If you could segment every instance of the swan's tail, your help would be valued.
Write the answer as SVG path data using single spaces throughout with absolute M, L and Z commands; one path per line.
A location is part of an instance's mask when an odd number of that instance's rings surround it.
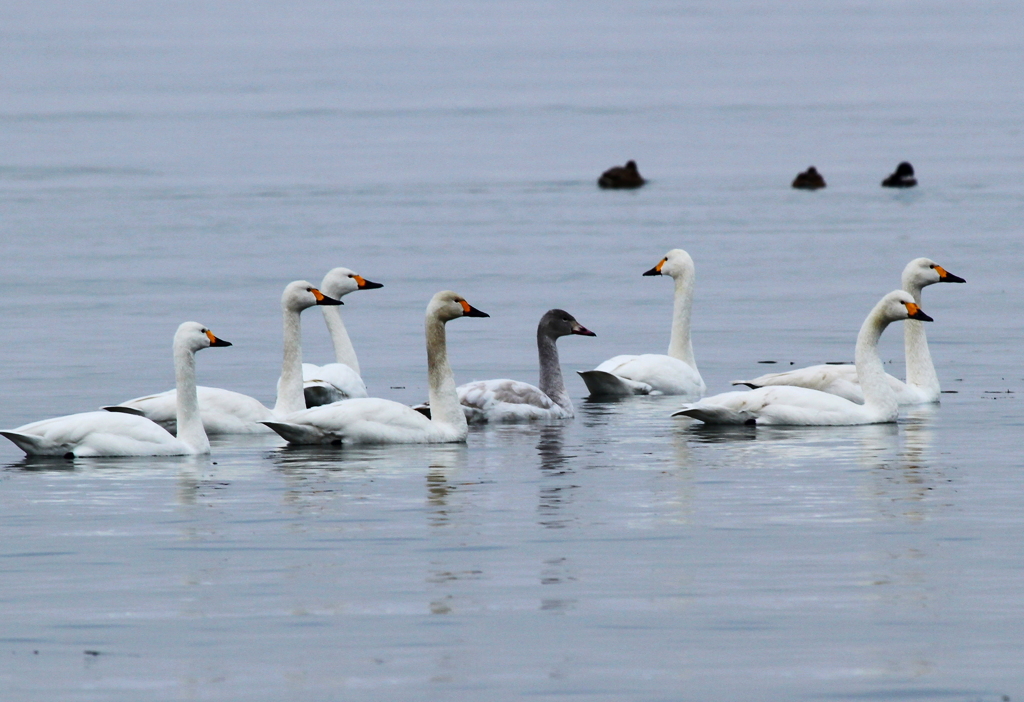
M 592 398 L 619 398 L 642 394 L 650 394 L 652 389 L 648 384 L 630 380 L 605 371 L 595 370 L 588 371 L 577 371 L 586 384 Z
M 673 413 L 672 416 L 687 416 L 701 421 L 708 424 L 718 424 L 737 425 L 754 424 L 757 420 L 748 412 L 744 412 L 718 405 L 708 405 L 695 404 L 691 405 L 684 405 L 683 408 Z
M 71 452 L 62 447 L 51 442 L 42 437 L 9 430 L 0 431 L 0 434 L 10 440 L 29 456 L 64 456 Z
M 336 442 L 340 443 L 340 439 L 328 436 L 314 427 L 284 422 L 266 421 L 260 422 L 270 428 L 291 444 L 305 445 L 314 444 L 328 444 Z
M 143 411 L 136 408 L 123 405 L 116 405 L 114 406 L 107 406 L 101 407 L 102 410 L 110 412 L 130 414 L 138 416 L 146 416 Z

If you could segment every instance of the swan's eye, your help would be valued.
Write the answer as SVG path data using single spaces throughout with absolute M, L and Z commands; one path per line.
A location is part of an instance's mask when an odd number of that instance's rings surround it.
M 356 277 L 353 275 L 355 274 L 351 274 L 347 277 L 352 278 Z

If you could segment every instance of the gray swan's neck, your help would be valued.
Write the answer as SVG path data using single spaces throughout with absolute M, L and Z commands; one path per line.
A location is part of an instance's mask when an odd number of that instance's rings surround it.
M 573 413 L 573 406 L 565 386 L 557 350 L 556 339 L 538 330 L 537 340 L 539 361 L 539 388 L 555 403 L 571 414 Z
M 446 332 L 444 323 L 438 319 L 428 315 L 425 325 L 428 369 L 429 397 L 431 412 L 431 421 L 463 428 L 468 428 L 466 419 L 458 398 L 454 376 L 448 360 L 446 344 Z
M 331 338 L 335 353 L 335 359 L 337 363 L 346 365 L 359 374 L 361 373 L 356 354 L 346 328 L 341 317 L 339 307 L 331 305 L 321 307 L 322 312 Z
M 283 336 L 284 346 L 281 378 L 279 383 L 277 400 L 273 412 L 280 417 L 306 408 L 303 390 L 301 342 L 301 320 L 300 313 L 295 310 L 283 308 Z
M 177 438 L 199 453 L 209 452 L 210 445 L 203 424 L 199 409 L 196 380 L 195 353 L 188 349 L 175 346 L 174 351 L 174 358 L 176 385 L 176 414 Z

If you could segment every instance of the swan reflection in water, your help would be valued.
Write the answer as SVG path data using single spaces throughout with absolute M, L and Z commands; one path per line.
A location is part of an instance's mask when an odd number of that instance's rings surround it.
M 576 457 L 564 454 L 564 426 L 560 424 L 538 426 L 539 432 L 537 448 L 542 479 L 538 493 L 538 522 L 543 528 L 554 529 L 564 528 L 577 519 L 564 514 L 564 508 L 572 502 L 573 492 L 580 486 L 571 482 L 565 482 L 576 472 L 571 466 L 570 458 Z

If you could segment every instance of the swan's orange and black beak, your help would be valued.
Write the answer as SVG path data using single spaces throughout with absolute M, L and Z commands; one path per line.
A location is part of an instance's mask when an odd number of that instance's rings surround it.
M 920 321 L 929 321 L 927 322 L 935 321 L 930 316 L 923 312 L 919 306 L 914 303 L 905 302 L 904 304 L 908 312 L 909 318 Z
M 206 330 L 206 334 L 210 341 L 210 347 L 228 347 L 233 345 L 229 342 L 219 338 L 214 335 L 211 330 Z
M 314 296 L 316 300 L 316 305 L 344 305 L 342 301 L 326 296 L 322 292 L 315 288 L 310 288 L 310 291 Z
M 644 276 L 651 276 L 662 275 L 662 269 L 663 265 L 667 262 L 667 258 L 663 258 L 656 266 L 647 271 L 642 274 Z
M 352 277 L 357 283 L 360 290 L 376 289 L 384 287 L 379 283 L 374 282 L 367 280 L 361 276 L 357 275 Z
M 463 309 L 463 316 L 472 317 L 489 317 L 490 315 L 473 307 L 467 302 L 461 299 L 460 303 Z
M 571 334 L 577 335 L 581 335 L 594 337 L 596 334 L 576 322 L 571 329 Z
M 940 276 L 940 282 L 947 283 L 966 283 L 965 279 L 950 273 L 940 266 L 935 264 L 934 269 Z

